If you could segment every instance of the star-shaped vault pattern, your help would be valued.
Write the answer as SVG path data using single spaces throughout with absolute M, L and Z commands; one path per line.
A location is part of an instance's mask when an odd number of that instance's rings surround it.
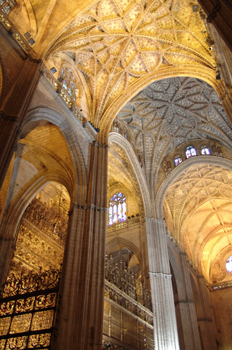
M 201 164 L 192 166 L 180 175 L 176 181 L 172 184 L 167 193 L 164 204 L 167 222 L 169 222 L 172 233 L 178 241 L 184 243 L 186 253 L 196 266 L 200 266 L 205 277 L 210 282 L 222 280 L 225 276 L 225 268 L 223 264 L 224 259 L 227 253 L 231 252 L 232 240 L 232 222 L 231 218 L 232 206 L 231 195 L 232 197 L 232 172 L 219 166 Z
M 127 131 L 128 137 L 136 152 L 142 160 L 146 176 L 149 184 L 153 187 L 155 183 L 155 179 L 163 159 L 180 145 L 190 140 L 199 139 L 210 139 L 217 140 L 230 149 L 232 145 L 232 131 L 225 112 L 219 99 L 214 89 L 206 83 L 196 78 L 188 78 L 181 77 L 167 79 L 155 82 L 134 97 L 130 101 L 118 114 L 116 119 L 120 127 Z
M 193 11 L 193 7 L 188 0 L 166 0 L 162 1 L 152 0 L 101 0 L 86 12 L 74 19 L 71 23 L 55 41 L 47 52 L 47 59 L 66 53 L 68 57 L 73 57 L 77 69 L 81 72 L 90 96 L 88 102 L 89 116 L 97 125 L 107 109 L 115 100 L 121 94 L 140 78 L 156 70 L 168 67 L 206 67 L 214 69 L 215 65 L 214 59 L 207 43 L 204 25 L 199 13 Z

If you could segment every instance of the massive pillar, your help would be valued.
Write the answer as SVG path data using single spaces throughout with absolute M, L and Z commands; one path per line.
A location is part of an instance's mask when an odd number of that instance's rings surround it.
M 183 332 L 184 342 L 185 349 L 192 350 L 201 350 L 202 348 L 199 333 L 197 320 L 195 307 L 192 290 L 191 281 L 188 266 L 187 260 L 186 253 L 181 253 L 180 256 L 181 281 L 178 281 L 178 296 L 179 300 L 178 300 L 181 318 L 181 323 Z
M 205 281 L 203 276 L 199 276 L 197 277 L 198 291 L 199 295 L 196 296 L 198 300 L 197 309 L 198 323 L 201 337 L 202 345 L 203 349 L 208 350 L 215 350 L 217 349 L 216 340 L 216 334 L 212 317 L 212 312 L 210 304 L 209 295 L 209 293 L 205 284 Z
M 149 262 L 149 270 L 153 309 L 154 315 L 154 330 L 155 348 L 159 350 L 179 350 L 179 345 L 174 302 L 171 277 L 169 260 L 166 237 L 165 230 L 165 224 L 163 220 L 156 220 L 158 219 L 146 219 L 147 231 L 148 256 Z
M 11 160 L 21 132 L 21 127 L 23 123 L 29 103 L 34 92 L 40 76 L 39 68 L 41 64 L 41 60 L 35 60 L 30 57 L 27 57 L 22 65 L 20 72 L 11 89 L 7 94 L 0 107 L 0 127 L 1 131 L 0 146 L 0 189 L 3 182 Z
M 89 176 L 86 200 L 76 202 L 70 215 L 70 222 L 64 258 L 60 292 L 60 309 L 57 316 L 57 332 L 54 339 L 53 349 L 60 350 L 98 350 L 102 349 L 103 312 L 104 292 L 105 243 L 106 242 L 107 208 L 107 161 L 108 151 L 107 146 L 95 143 L 91 146 L 89 164 Z
M 225 0 L 198 0 L 199 3 L 203 9 L 206 14 L 207 18 L 207 22 L 212 23 L 216 29 L 228 46 L 231 51 L 232 51 L 232 38 L 231 33 L 232 11 L 232 6 L 231 1 Z

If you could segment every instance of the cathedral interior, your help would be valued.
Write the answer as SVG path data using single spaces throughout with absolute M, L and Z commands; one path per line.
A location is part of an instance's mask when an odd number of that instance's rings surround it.
M 0 287 L 0 350 L 103 350 L 232 350 L 232 109 L 232 1 L 226 0 L 0 0 Z

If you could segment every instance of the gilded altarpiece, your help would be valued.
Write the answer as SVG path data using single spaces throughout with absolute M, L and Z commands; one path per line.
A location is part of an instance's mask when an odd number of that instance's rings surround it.
M 50 348 L 57 302 L 60 271 L 56 270 L 51 270 L 38 274 L 34 273 L 23 275 L 19 279 L 13 275 L 10 275 L 3 287 L 2 294 L 0 300 L 0 350 L 42 349 L 49 350 Z

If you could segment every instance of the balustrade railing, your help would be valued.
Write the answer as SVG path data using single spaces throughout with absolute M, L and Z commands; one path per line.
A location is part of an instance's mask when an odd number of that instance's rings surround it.
M 141 223 L 140 222 L 140 217 L 134 216 L 136 217 L 132 217 L 123 222 L 119 222 L 111 225 L 109 226 L 107 226 L 107 233 L 112 232 L 123 229 L 130 227 L 132 225 Z
M 8 15 L 16 6 L 16 0 L 0 0 L 0 11 L 1 11 L 6 15 Z
M 136 278 L 134 272 L 128 272 L 125 265 L 121 259 L 119 263 L 112 263 L 110 257 L 106 255 L 105 268 L 105 279 L 114 285 L 120 290 L 128 295 L 128 296 L 137 301 L 145 307 L 150 310 L 152 310 L 151 300 L 151 296 L 149 291 L 140 280 Z
M 13 275 L 9 276 L 5 284 L 3 285 L 0 300 L 0 350 L 39 349 L 50 350 L 52 333 L 54 324 L 60 275 L 60 271 L 56 270 L 50 270 L 39 274 L 31 273 L 18 278 Z
M 68 211 L 61 207 L 57 206 L 49 207 L 38 199 L 34 198 L 27 208 L 24 214 L 23 218 L 27 219 L 39 229 L 43 232 L 53 237 L 54 238 L 64 242 L 65 244 L 68 222 Z

